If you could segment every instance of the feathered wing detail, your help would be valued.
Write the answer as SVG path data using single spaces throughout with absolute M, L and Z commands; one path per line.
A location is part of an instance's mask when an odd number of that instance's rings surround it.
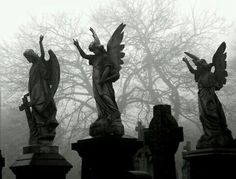
M 60 68 L 58 60 L 55 54 L 52 50 L 49 50 L 48 52 L 50 57 L 48 61 L 47 60 L 47 65 L 49 78 L 48 82 L 50 86 L 50 92 L 51 98 L 53 98 L 57 90 L 59 84 L 60 78 Z
M 108 42 L 107 47 L 108 58 L 110 62 L 113 66 L 114 68 L 112 71 L 112 77 L 108 80 L 110 80 L 113 82 L 114 82 L 119 79 L 120 73 L 119 75 L 120 68 L 121 70 L 121 65 L 124 63 L 122 59 L 125 55 L 125 53 L 121 51 L 124 49 L 125 45 L 121 43 L 123 39 L 124 34 L 123 29 L 124 29 L 126 25 L 122 23 L 121 23 L 114 32 Z
M 227 63 L 226 60 L 227 55 L 225 51 L 226 47 L 226 43 L 224 41 L 218 48 L 214 55 L 212 59 L 212 62 L 215 68 L 215 70 L 214 75 L 216 80 L 218 84 L 216 88 L 216 90 L 220 90 L 226 82 L 226 78 L 228 75 L 227 71 L 226 70 Z

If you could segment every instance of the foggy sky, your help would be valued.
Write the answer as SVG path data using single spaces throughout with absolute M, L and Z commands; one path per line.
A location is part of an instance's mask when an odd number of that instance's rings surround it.
M 0 0 L 0 21 L 1 25 L 0 32 L 0 40 L 5 40 L 7 41 L 13 38 L 15 33 L 17 33 L 18 29 L 20 25 L 25 24 L 31 20 L 31 17 L 40 17 L 46 14 L 55 14 L 63 12 L 71 15 L 80 16 L 87 16 L 95 8 L 101 5 L 112 2 L 112 0 Z M 226 33 L 224 38 L 231 40 L 236 28 L 236 12 L 235 14 L 236 0 L 177 0 L 177 8 L 180 13 L 188 15 L 192 6 L 196 7 L 200 11 L 209 11 L 216 12 L 218 16 L 224 17 L 227 23 L 235 23 L 232 27 L 231 33 Z M 83 24 L 89 27 L 89 25 Z

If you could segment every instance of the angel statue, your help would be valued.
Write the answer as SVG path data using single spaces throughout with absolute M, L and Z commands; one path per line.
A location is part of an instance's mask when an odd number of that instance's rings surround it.
M 45 60 L 45 54 L 42 42 L 44 37 L 41 34 L 39 42 L 41 54 L 40 58 L 32 49 L 26 50 L 23 54 L 30 64 L 32 63 L 29 74 L 28 89 L 29 93 L 28 93 L 22 98 L 23 104 L 19 107 L 21 111 L 25 110 L 30 130 L 29 145 L 51 145 L 56 134 L 55 130 L 58 125 L 56 118 L 57 109 L 53 98 L 57 90 L 60 79 L 60 69 L 58 61 L 56 56 L 52 50 L 48 51 L 50 57 L 48 61 Z M 28 102 L 27 96 L 29 96 L 30 101 Z
M 121 121 L 121 115 L 118 108 L 115 98 L 115 93 L 113 87 L 113 83 L 118 80 L 120 76 L 119 72 L 123 63 L 122 59 L 125 55 L 122 51 L 125 45 L 121 44 L 123 37 L 123 30 L 126 25 L 122 23 L 119 25 L 110 38 L 107 45 L 107 51 L 101 43 L 95 31 L 91 27 L 90 30 L 93 35 L 94 41 L 89 44 L 89 50 L 94 54 L 87 55 L 81 48 L 77 40 L 73 39 L 74 43 L 82 57 L 89 60 L 89 64 L 93 66 L 92 78 L 93 88 L 93 93 L 96 103 L 97 110 L 98 114 L 98 118 L 95 122 L 91 124 L 89 133 L 93 137 L 106 136 L 122 136 L 124 133 L 124 129 L 123 125 Z
M 196 66 L 196 70 L 191 66 L 186 57 L 183 58 L 183 60 L 186 64 L 190 72 L 195 75 L 195 80 L 198 84 L 198 99 L 200 120 L 202 124 L 204 133 L 198 141 L 196 148 L 199 149 L 215 147 L 230 147 L 233 143 L 233 139 L 230 131 L 227 126 L 226 122 L 226 118 L 221 104 L 215 92 L 221 89 L 226 82 L 227 73 L 226 68 L 226 54 L 225 50 L 226 48 L 226 44 L 224 41 L 218 48 L 214 55 L 212 59 L 212 63 L 208 64 L 205 59 L 201 59 L 194 55 L 187 52 L 183 52 L 191 58 L 193 62 Z M 214 66 L 214 73 L 210 71 Z

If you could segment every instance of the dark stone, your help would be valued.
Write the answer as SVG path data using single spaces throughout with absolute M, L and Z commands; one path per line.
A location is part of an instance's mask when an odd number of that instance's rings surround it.
M 66 177 L 67 172 L 72 168 L 72 165 L 62 156 L 58 153 L 58 147 L 56 146 L 29 146 L 23 148 L 23 155 L 18 158 L 13 164 L 10 168 L 16 176 L 16 179 L 50 179 L 54 178 L 59 179 L 65 179 Z
M 152 179 L 152 178 L 147 172 L 141 171 L 130 171 L 128 172 L 130 176 L 129 175 L 129 179 Z
M 190 175 L 191 179 L 223 179 L 236 178 L 235 168 L 236 154 L 236 149 L 220 148 L 211 148 L 209 149 L 204 149 L 191 151 L 184 154 L 183 158 L 189 162 L 190 164 Z
M 190 176 L 190 165 L 189 161 L 188 161 L 184 159 L 183 158 L 182 169 L 182 179 L 191 179 Z M 191 151 L 191 142 L 189 141 L 187 141 L 185 146 L 183 146 L 182 156 L 184 157 L 187 152 Z
M 26 146 L 28 147 L 23 147 L 23 154 L 36 153 L 58 153 L 59 151 L 59 147 L 57 146 L 39 146 L 41 147 L 37 146 Z
M 5 161 L 1 154 L 1 149 L 0 152 L 0 171 L 1 171 L 0 175 L 0 179 L 2 179 L 2 169 L 5 165 Z
M 51 50 L 48 51 L 49 55 L 49 60 L 45 60 L 45 54 L 44 50 L 43 43 L 44 36 L 41 35 L 39 39 L 39 44 L 41 53 L 40 57 L 35 51 L 31 49 L 27 49 L 23 54 L 29 63 L 33 63 L 29 71 L 28 93 L 23 96 L 22 101 L 23 102 L 19 107 L 19 111 L 25 111 L 29 128 L 29 145 L 52 145 L 52 143 L 56 134 L 56 128 L 58 124 L 56 117 L 57 108 L 54 100 L 54 96 L 57 90 L 59 84 L 60 78 L 60 66 L 57 58 L 53 51 Z M 28 99 L 29 96 L 30 102 Z
M 128 171 L 134 170 L 133 161 L 133 157 L 137 150 L 143 146 L 143 143 L 134 138 L 118 137 L 101 137 L 99 138 L 92 138 L 80 140 L 76 143 L 72 143 L 72 150 L 76 150 L 82 159 L 82 170 L 81 179 L 129 179 L 135 176 L 132 174 Z
M 144 143 L 143 147 L 139 149 L 136 153 L 134 157 L 134 164 L 135 170 L 141 171 L 145 171 L 145 172 L 149 173 L 150 176 L 153 176 L 153 168 L 152 155 L 148 146 L 145 142 L 145 140 L 143 140 L 147 137 L 145 137 L 148 132 L 148 128 L 147 128 L 143 125 L 141 121 L 138 121 L 135 130 L 137 131 L 138 135 L 138 140 L 142 141 Z
M 193 62 L 197 67 L 193 68 L 185 56 L 183 60 L 186 64 L 189 70 L 194 76 L 195 80 L 198 84 L 198 98 L 199 118 L 201 122 L 203 130 L 203 134 L 197 142 L 196 149 L 221 148 L 232 147 L 234 141 L 231 132 L 228 128 L 224 111 L 221 103 L 217 96 L 215 91 L 219 91 L 226 83 L 226 78 L 228 74 L 226 70 L 227 64 L 226 58 L 227 56 L 225 51 L 226 49 L 226 43 L 223 41 L 214 54 L 212 59 L 212 63 L 207 63 L 205 59 L 202 59 L 190 53 L 184 52 L 187 56 L 191 57 Z M 214 72 L 212 71 L 212 67 L 214 67 Z
M 124 63 L 122 59 L 125 55 L 123 51 L 125 45 L 121 43 L 123 39 L 123 31 L 126 25 L 122 23 L 116 28 L 107 44 L 107 51 L 101 43 L 95 31 L 91 27 L 90 30 L 93 35 L 94 41 L 90 43 L 89 48 L 92 54 L 86 54 L 82 49 L 79 44 L 78 40 L 73 40 L 75 45 L 79 52 L 82 57 L 89 60 L 89 64 L 93 66 L 92 76 L 92 80 L 93 94 L 96 104 L 98 115 L 98 119 L 90 125 L 89 134 L 93 137 L 106 137 L 107 135 L 120 137 L 124 135 L 124 127 L 121 120 L 121 114 L 118 107 L 117 103 L 115 99 L 115 92 L 113 87 L 113 83 L 119 79 L 120 75 L 121 65 Z
M 177 122 L 171 114 L 171 105 L 155 105 L 153 111 L 153 118 L 150 123 L 148 132 L 145 136 L 145 142 L 149 147 L 152 154 L 153 162 L 153 179 L 175 179 L 176 177 L 175 158 L 175 154 L 179 146 L 179 142 L 183 141 L 183 131 L 182 127 L 178 127 Z

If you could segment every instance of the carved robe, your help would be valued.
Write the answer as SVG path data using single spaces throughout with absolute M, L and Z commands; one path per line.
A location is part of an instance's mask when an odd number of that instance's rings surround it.
M 29 77 L 29 82 L 28 84 L 30 99 L 32 106 L 32 120 L 34 124 L 33 131 L 33 136 L 31 136 L 32 140 L 31 143 L 38 143 L 38 140 L 43 140 L 52 141 L 55 136 L 55 128 L 57 127 L 58 123 L 56 120 L 56 113 L 57 109 L 54 101 L 50 93 L 50 86 L 48 82 L 49 77 L 47 71 L 47 67 L 44 62 L 44 59 L 39 58 L 34 62 L 30 70 Z
M 106 54 L 102 54 L 98 56 L 96 56 L 89 61 L 89 64 L 93 66 L 92 83 L 93 81 L 93 92 L 96 103 L 98 114 L 98 120 L 101 119 L 112 120 L 116 120 L 120 121 L 120 113 L 117 104 L 115 100 L 115 94 L 112 83 L 113 82 L 109 81 L 109 80 L 102 84 L 99 83 L 101 79 L 102 74 L 104 71 L 105 67 L 109 66 L 110 70 L 112 69 L 112 65 L 108 63 L 107 57 Z
M 200 120 L 202 124 L 204 132 L 204 134 L 200 139 L 197 144 L 197 148 L 205 148 L 208 146 L 224 146 L 229 142 L 231 142 L 232 138 L 230 130 L 227 128 L 226 119 L 222 106 L 216 94 L 215 93 L 215 89 L 217 86 L 217 82 L 215 78 L 214 74 L 209 71 L 205 71 L 199 75 L 196 79 L 198 83 L 198 89 L 199 87 L 198 96 L 199 110 L 200 116 Z

